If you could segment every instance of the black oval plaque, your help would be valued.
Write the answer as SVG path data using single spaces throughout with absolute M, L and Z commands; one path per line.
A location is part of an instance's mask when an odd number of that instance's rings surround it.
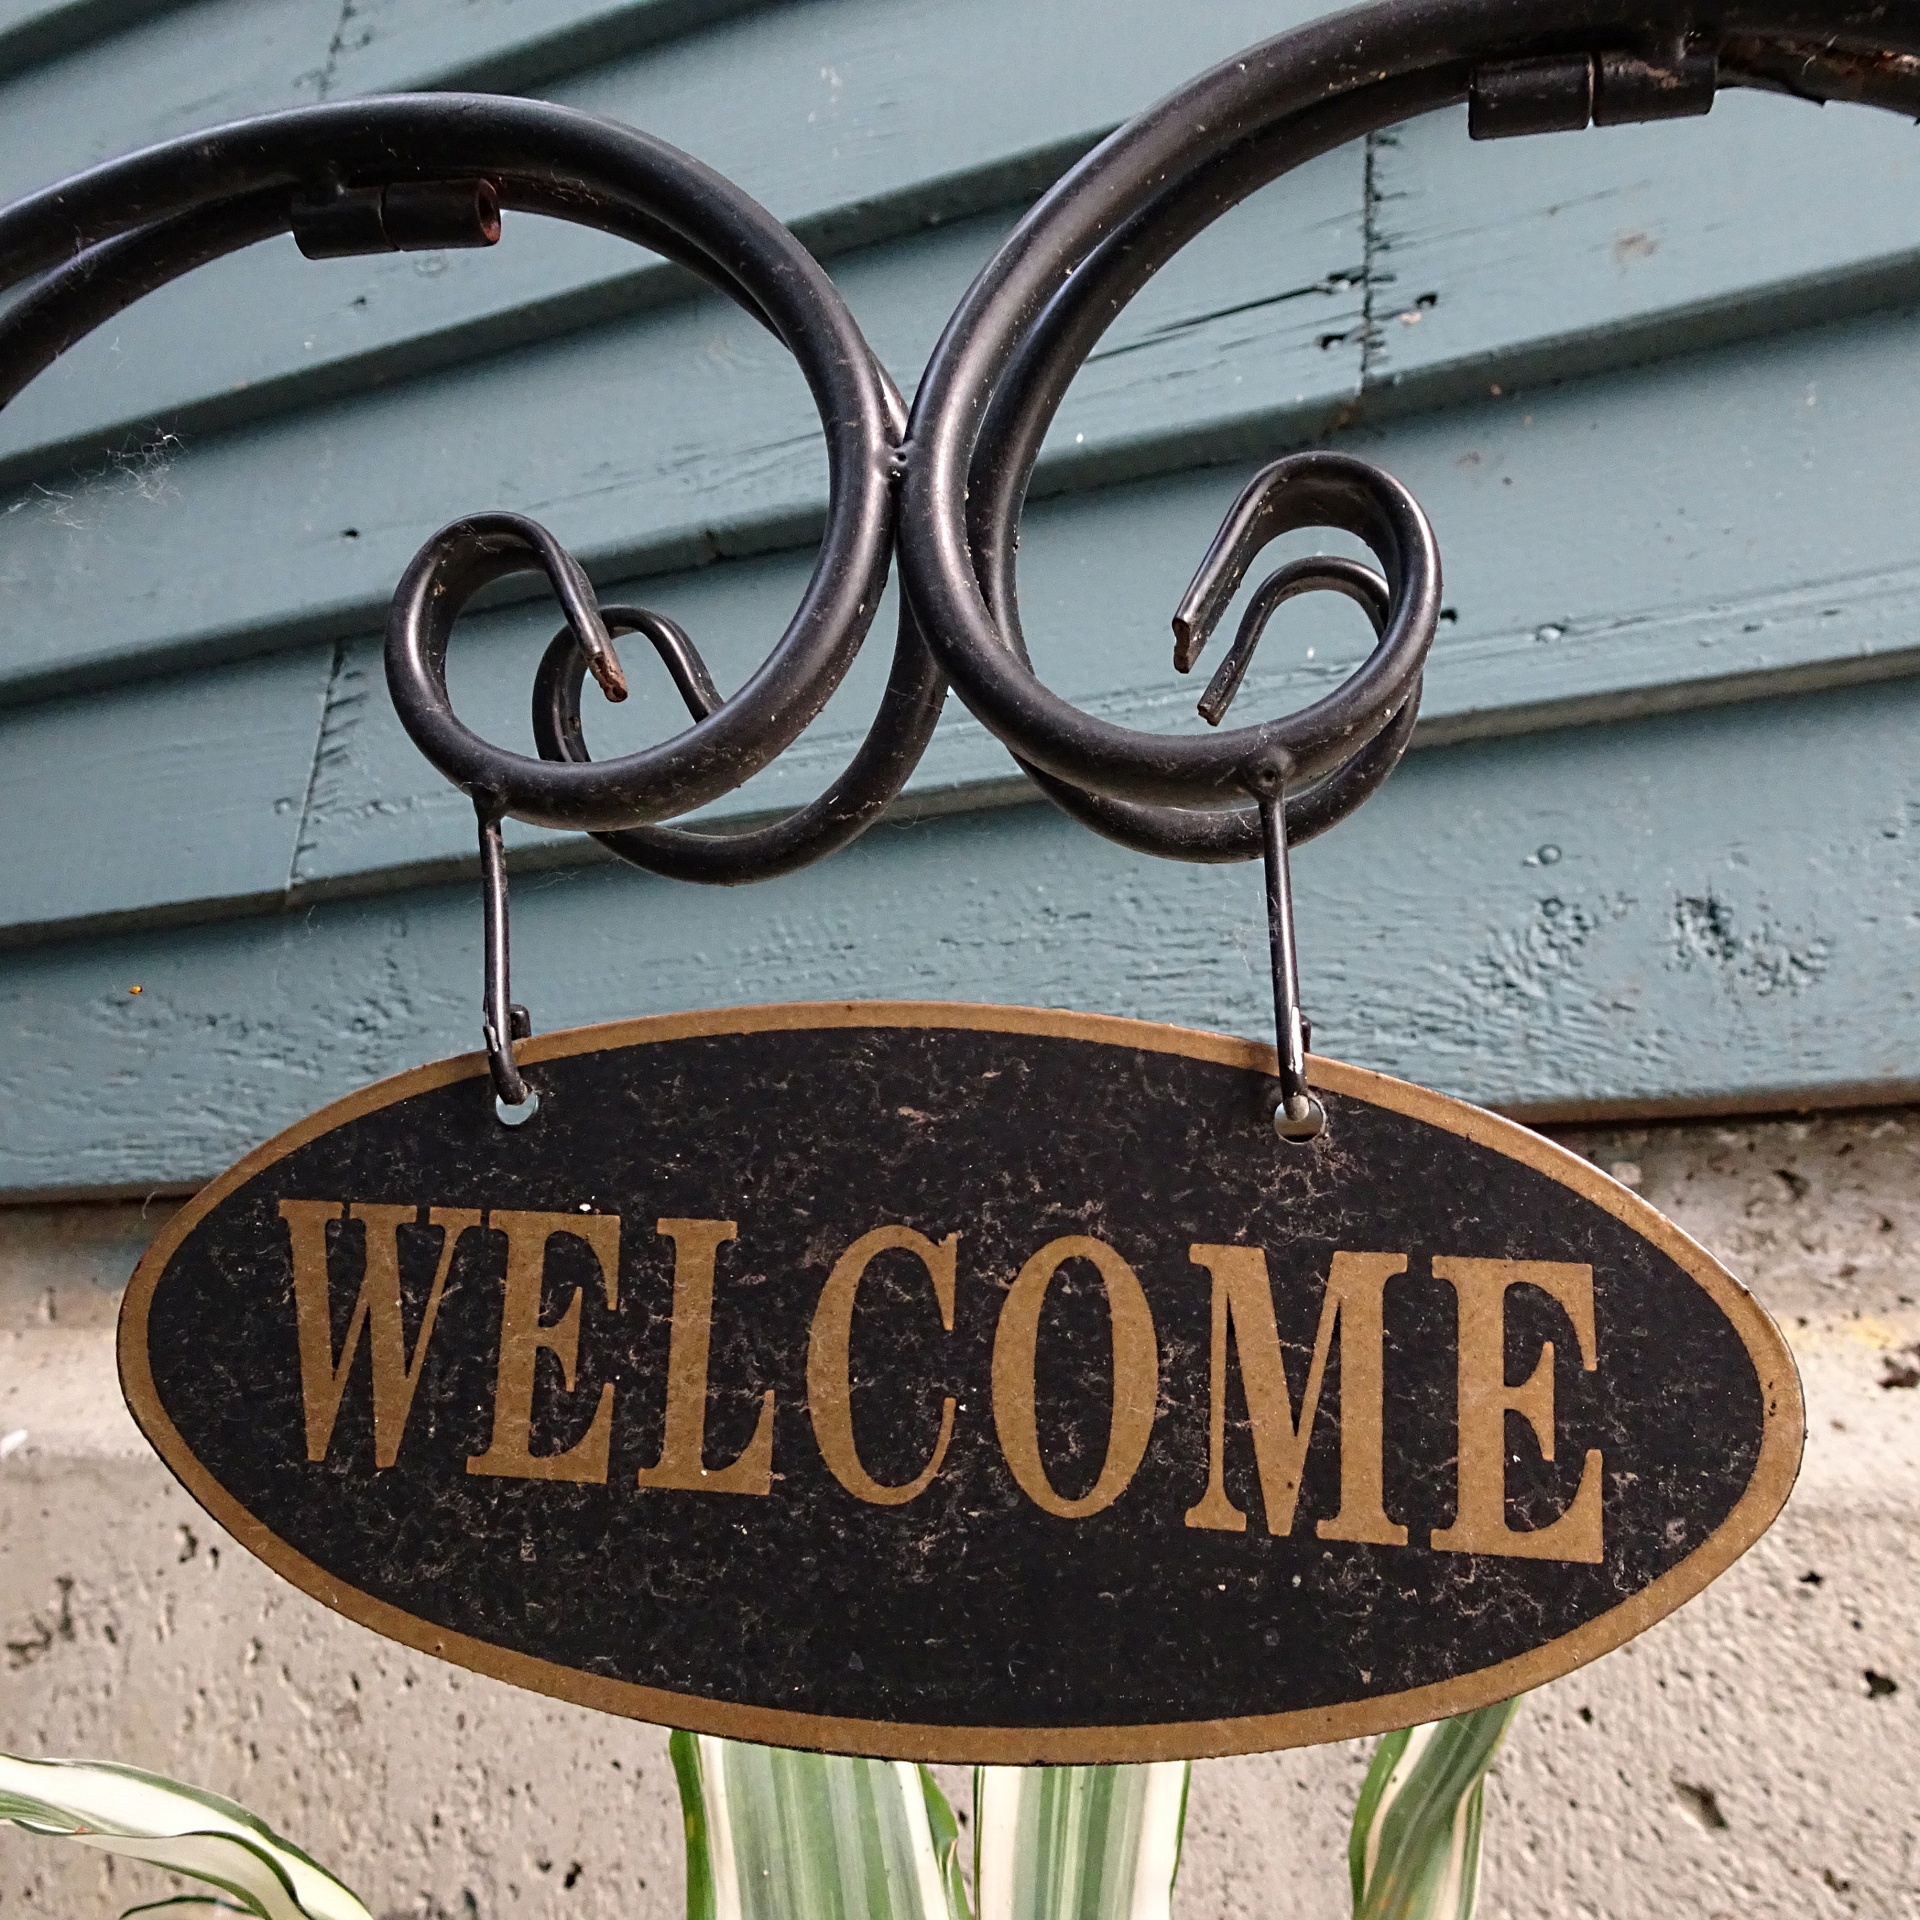
M 1763 1310 L 1703 1249 L 1590 1165 L 1517 1126 L 1406 1084 L 1320 1060 L 1328 1132 L 1305 1149 L 1276 1142 L 1259 1104 L 1272 1053 L 1245 1042 L 1116 1019 L 988 1007 L 855 1003 L 674 1016 L 547 1036 L 523 1048 L 543 1105 L 527 1126 L 501 1127 L 478 1055 L 417 1070 L 328 1107 L 240 1162 L 170 1222 L 133 1279 L 120 1324 L 122 1382 L 137 1420 L 187 1489 L 244 1544 L 325 1604 L 396 1640 L 502 1678 L 611 1711 L 734 1737 L 916 1759 L 1077 1762 L 1195 1756 L 1334 1740 L 1465 1710 L 1560 1675 L 1653 1623 L 1723 1570 L 1774 1518 L 1796 1473 L 1804 1426 L 1793 1361 Z

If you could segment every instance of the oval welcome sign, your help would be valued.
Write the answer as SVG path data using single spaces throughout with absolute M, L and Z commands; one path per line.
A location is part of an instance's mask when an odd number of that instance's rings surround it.
M 1107 1762 L 1249 1751 L 1349 1737 L 1469 1709 L 1561 1675 L 1647 1627 L 1718 1575 L 1773 1520 L 1797 1471 L 1804 1421 L 1793 1361 L 1764 1311 L 1703 1249 L 1585 1162 L 1511 1123 L 1385 1077 L 1317 1061 L 1328 1130 L 1305 1149 L 1276 1142 L 1261 1104 L 1273 1054 L 1248 1043 L 1132 1021 L 991 1007 L 835 1004 L 674 1016 L 551 1035 L 523 1047 L 543 1104 L 525 1127 L 500 1127 L 480 1056 L 424 1067 L 332 1105 L 249 1156 L 179 1213 L 139 1267 L 120 1320 L 121 1375 L 134 1416 L 187 1489 L 244 1544 L 321 1602 L 417 1650 L 590 1706 L 719 1735 L 883 1756 L 978 1762 Z

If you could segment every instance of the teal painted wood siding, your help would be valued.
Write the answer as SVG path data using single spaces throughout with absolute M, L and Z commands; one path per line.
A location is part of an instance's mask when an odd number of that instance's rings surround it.
M 1365 452 L 1415 489 L 1440 533 L 1448 594 L 1415 752 L 1372 807 L 1298 860 L 1306 998 L 1326 1051 L 1525 1113 L 1706 1111 L 1910 1097 L 1916 1086 L 1920 442 L 1907 396 L 1920 355 L 1920 135 L 1886 115 L 1733 92 L 1704 120 L 1475 147 L 1459 112 L 1435 115 L 1318 160 L 1222 220 L 1135 302 L 1089 361 L 1048 443 L 1022 545 L 1023 603 L 1040 670 L 1074 700 L 1130 724 L 1194 729 L 1197 688 L 1171 673 L 1168 614 L 1245 474 L 1281 450 L 1323 440 Z M 421 538 L 460 511 L 506 505 L 546 520 L 613 596 L 665 609 L 695 632 L 725 689 L 757 665 L 800 589 L 823 504 L 825 465 L 805 388 L 778 347 L 675 270 L 600 237 L 513 215 L 495 251 L 309 263 L 281 240 L 192 276 L 80 345 L 0 417 L 0 1194 L 189 1185 L 325 1097 L 477 1040 L 478 926 L 468 805 L 416 756 L 387 707 L 378 636 L 387 593 Z M 1193 71 L 1319 10 L 1298 0 L 802 0 L 0 0 L 0 196 L 158 138 L 253 111 L 379 90 L 471 86 L 527 92 L 635 121 L 729 172 L 823 254 L 886 365 L 909 388 L 954 300 L 1036 192 L 1115 124 Z M 998 745 L 955 705 L 893 822 L 823 867 L 766 887 L 709 893 L 630 874 L 575 839 L 514 829 L 516 986 L 542 1029 L 629 1013 L 802 995 L 1021 999 L 1267 1033 L 1257 874 L 1142 861 L 1037 805 Z M 527 597 L 473 616 L 455 644 L 455 697 L 493 737 L 527 745 L 526 690 L 555 613 Z M 864 731 L 891 648 L 879 637 L 802 743 L 707 819 L 737 819 L 808 797 Z M 1350 668 L 1367 642 L 1353 609 L 1290 606 L 1241 699 L 1264 712 L 1302 704 Z M 673 728 L 671 690 L 649 681 L 628 709 L 588 717 L 600 753 Z

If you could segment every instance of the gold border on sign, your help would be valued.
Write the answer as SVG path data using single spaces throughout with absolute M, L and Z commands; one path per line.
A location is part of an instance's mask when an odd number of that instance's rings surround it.
M 1756 1299 L 1707 1251 L 1632 1192 L 1572 1153 L 1506 1119 L 1394 1078 L 1315 1056 L 1310 1065 L 1315 1085 L 1463 1137 L 1577 1192 L 1666 1255 L 1705 1291 L 1737 1333 L 1755 1369 L 1764 1411 L 1760 1452 L 1747 1487 L 1721 1526 L 1681 1562 L 1608 1612 L 1525 1654 L 1444 1682 L 1337 1705 L 1270 1714 L 1112 1727 L 1012 1728 L 879 1721 L 727 1703 L 589 1674 L 438 1627 L 345 1583 L 277 1537 L 220 1485 L 190 1451 L 163 1408 L 147 1359 L 150 1303 L 172 1257 L 196 1225 L 240 1186 L 305 1144 L 349 1122 L 422 1093 L 488 1074 L 485 1055 L 475 1053 L 421 1067 L 367 1087 L 319 1110 L 247 1155 L 179 1210 L 153 1242 L 130 1282 L 119 1317 L 118 1356 L 123 1393 L 138 1424 L 180 1482 L 243 1546 L 320 1603 L 395 1642 L 518 1686 L 602 1711 L 724 1738 L 898 1760 L 986 1764 L 1085 1764 L 1213 1757 L 1347 1740 L 1470 1711 L 1544 1684 L 1623 1644 L 1698 1593 L 1752 1545 L 1781 1511 L 1799 1468 L 1805 1414 L 1796 1366 L 1780 1333 Z M 937 1028 L 1045 1036 L 1182 1056 L 1271 1076 L 1278 1068 L 1273 1048 L 1257 1043 L 1133 1019 L 1063 1011 L 939 1002 L 821 1002 L 671 1014 L 561 1031 L 520 1043 L 516 1056 L 526 1065 L 689 1038 L 822 1029 Z

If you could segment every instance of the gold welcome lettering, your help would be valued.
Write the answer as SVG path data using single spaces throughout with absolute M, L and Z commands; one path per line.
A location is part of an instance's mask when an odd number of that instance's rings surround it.
M 603 1484 L 607 1477 L 613 1414 L 614 1385 L 606 1381 L 586 1434 L 569 1449 L 539 1456 L 530 1451 L 533 1396 L 538 1354 L 550 1350 L 559 1362 L 564 1392 L 575 1391 L 583 1297 L 577 1288 L 557 1322 L 545 1323 L 540 1318 L 549 1244 L 557 1234 L 577 1237 L 593 1252 L 599 1265 L 608 1309 L 618 1309 L 619 1216 L 494 1210 L 487 1223 L 508 1238 L 508 1248 L 497 1359 L 492 1433 L 486 1453 L 468 1458 L 465 1471 L 474 1475 Z
M 1456 1517 L 1452 1526 L 1432 1533 L 1429 1544 L 1437 1550 L 1599 1564 L 1603 1561 L 1601 1494 L 1602 1454 L 1588 1450 L 1575 1496 L 1561 1516 L 1544 1527 L 1519 1531 L 1507 1525 L 1504 1470 L 1507 1412 L 1517 1413 L 1530 1424 L 1544 1461 L 1555 1461 L 1555 1348 L 1547 1341 L 1526 1383 L 1511 1387 L 1506 1380 L 1505 1298 L 1511 1287 L 1524 1284 L 1543 1290 L 1561 1306 L 1573 1324 L 1584 1371 L 1597 1367 L 1591 1266 L 1577 1264 L 1436 1257 L 1432 1263 L 1435 1277 L 1450 1282 L 1458 1296 L 1457 1423 L 1458 1436 Z
M 426 1224 L 442 1234 L 439 1258 L 411 1356 L 406 1351 L 399 1274 L 398 1229 L 419 1219 L 416 1206 L 284 1199 L 278 1206 L 289 1236 L 308 1459 L 317 1462 L 326 1459 L 341 1403 L 364 1333 L 370 1349 L 376 1469 L 392 1467 L 396 1462 L 459 1238 L 482 1219 L 477 1209 L 431 1208 Z M 327 1227 L 350 1217 L 365 1227 L 364 1273 L 337 1361 L 333 1351 Z
M 1003 1454 L 1017 1484 L 1042 1510 L 1062 1519 L 1079 1519 L 1105 1510 L 1125 1491 L 1144 1458 L 1156 1412 L 1159 1383 L 1156 1335 L 1144 1291 L 1131 1266 L 1108 1244 L 1090 1236 L 1065 1236 L 1049 1242 L 1024 1264 L 1002 1307 L 990 1367 L 993 1413 Z M 1112 1382 L 1107 1450 L 1098 1478 L 1087 1494 L 1070 1500 L 1057 1493 L 1040 1458 L 1035 1400 L 1035 1375 L 1040 1315 L 1051 1281 L 1069 1259 L 1089 1260 L 1104 1282 L 1111 1330 Z
M 531 1440 L 539 1354 L 558 1361 L 561 1393 L 574 1395 L 580 1370 L 584 1294 L 577 1288 L 554 1321 L 541 1319 L 551 1241 L 571 1235 L 593 1255 L 607 1311 L 620 1310 L 620 1216 L 285 1199 L 307 1459 L 325 1461 L 361 1347 L 369 1353 L 375 1469 L 396 1464 L 462 1236 L 484 1225 L 507 1239 L 488 1447 L 464 1462 L 468 1474 L 594 1484 L 608 1480 L 618 1383 L 604 1378 L 581 1438 L 557 1452 L 535 1453 Z M 1237 1373 L 1266 1534 L 1290 1536 L 1338 1341 L 1338 1509 L 1313 1525 L 1319 1540 L 1405 1548 L 1409 1530 L 1385 1510 L 1390 1399 L 1384 1341 L 1386 1286 L 1409 1269 L 1408 1252 L 1333 1252 L 1297 1410 L 1288 1379 L 1266 1255 L 1258 1246 L 1194 1242 L 1186 1254 L 1210 1281 L 1205 1485 L 1183 1515 L 1186 1528 L 1246 1534 L 1250 1518 L 1227 1491 L 1230 1389 Z M 1146 1292 L 1129 1260 L 1100 1238 L 1075 1234 L 1050 1240 L 1021 1265 L 999 1308 L 987 1382 L 994 1435 L 1014 1486 L 1047 1515 L 1074 1523 L 1103 1512 L 1127 1495 L 1146 1458 L 1159 1406 L 1162 1354 Z M 1515 1528 L 1507 1515 L 1507 1415 L 1525 1420 L 1546 1463 L 1556 1459 L 1555 1345 L 1545 1341 L 1524 1383 L 1506 1380 L 1506 1298 L 1516 1286 L 1541 1290 L 1569 1317 L 1583 1371 L 1599 1368 L 1591 1266 L 1570 1263 L 1434 1256 L 1431 1271 L 1457 1298 L 1455 1518 L 1427 1536 L 1432 1551 L 1596 1564 L 1603 1560 L 1602 1453 L 1588 1449 L 1573 1499 L 1546 1525 Z M 860 1454 L 853 1429 L 850 1348 L 855 1305 L 869 1265 L 884 1252 L 906 1252 L 924 1268 L 945 1332 L 955 1330 L 961 1234 L 936 1239 L 905 1225 L 882 1225 L 854 1239 L 832 1265 L 811 1317 L 806 1358 L 807 1409 L 821 1461 L 845 1492 L 874 1507 L 902 1506 L 921 1497 L 944 1470 L 962 1408 L 943 1395 L 937 1436 L 917 1472 L 897 1482 L 877 1478 Z M 718 1257 L 740 1234 L 734 1220 L 658 1218 L 653 1229 L 674 1250 L 664 1416 L 658 1459 L 634 1473 L 640 1490 L 768 1497 L 772 1493 L 775 1393 L 764 1390 L 752 1436 L 731 1461 L 708 1463 L 706 1435 Z M 1074 1260 L 1088 1261 L 1103 1284 L 1112 1345 L 1106 1447 L 1094 1485 L 1074 1498 L 1060 1493 L 1042 1456 L 1034 1391 L 1042 1315 L 1054 1278 Z M 439 1234 L 436 1267 L 410 1348 L 400 1286 L 400 1229 Z M 329 1266 L 349 1225 L 362 1230 L 362 1275 L 337 1353 Z
M 931 1454 L 921 1472 L 908 1481 L 892 1485 L 876 1481 L 862 1462 L 853 1436 L 851 1407 L 850 1346 L 853 1311 L 859 1284 L 872 1260 L 884 1251 L 901 1250 L 913 1254 L 928 1270 L 945 1330 L 952 1332 L 955 1311 L 958 1235 L 951 1235 L 937 1244 L 912 1228 L 886 1225 L 858 1238 L 837 1260 L 818 1303 L 810 1333 L 807 1371 L 809 1412 L 823 1460 L 842 1486 L 867 1504 L 903 1505 L 921 1494 L 941 1470 L 953 1433 L 957 1402 L 949 1395 L 943 1400 L 939 1432 Z
M 705 1463 L 705 1434 L 717 1248 L 738 1236 L 734 1221 L 661 1218 L 655 1231 L 674 1242 L 675 1257 L 665 1430 L 660 1461 L 637 1472 L 636 1481 L 641 1488 L 766 1496 L 771 1488 L 774 1394 L 766 1391 L 753 1437 L 731 1465 L 709 1469 Z
M 1384 1512 L 1383 1296 L 1387 1280 L 1405 1271 L 1407 1255 L 1340 1252 L 1334 1254 L 1297 1421 L 1293 1414 L 1278 1336 L 1266 1257 L 1258 1247 L 1194 1244 L 1188 1257 L 1213 1275 L 1208 1476 L 1206 1494 L 1184 1517 L 1187 1527 L 1244 1532 L 1247 1518 L 1224 1490 L 1225 1426 L 1230 1338 L 1237 1340 L 1242 1381 L 1268 1534 L 1291 1533 L 1304 1463 L 1317 1414 L 1336 1325 L 1340 1335 L 1340 1510 L 1316 1525 L 1321 1539 L 1404 1546 L 1408 1533 Z

